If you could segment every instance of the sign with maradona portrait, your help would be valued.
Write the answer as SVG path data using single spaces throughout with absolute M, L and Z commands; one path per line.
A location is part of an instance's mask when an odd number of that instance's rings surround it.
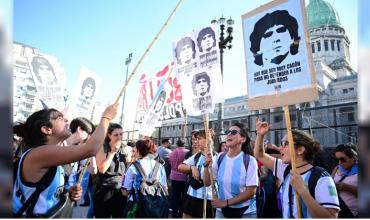
M 182 99 L 183 105 L 186 110 L 188 115 L 195 116 L 207 113 L 213 113 L 215 104 L 218 103 L 223 102 L 222 81 L 220 63 L 220 58 L 219 49 L 216 37 L 217 30 L 217 26 L 213 25 L 196 30 L 185 36 L 177 40 L 173 44 L 173 52 L 177 76 L 181 85 L 182 93 Z
M 304 0 L 276 0 L 247 13 L 242 16 L 244 43 L 248 90 L 248 103 L 251 110 L 271 108 L 304 102 L 312 101 L 318 99 L 318 95 L 316 87 L 316 80 L 313 65 L 311 51 L 308 42 L 307 20 L 306 17 Z

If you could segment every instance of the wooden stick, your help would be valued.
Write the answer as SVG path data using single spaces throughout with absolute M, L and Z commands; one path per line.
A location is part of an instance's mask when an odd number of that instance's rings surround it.
M 87 159 L 85 164 L 82 169 L 80 175 L 76 184 L 76 185 L 79 184 L 80 186 L 83 179 L 83 177 L 91 161 L 91 157 Z M 72 201 L 71 204 L 72 208 L 76 202 L 77 201 Z
M 213 143 L 212 145 L 210 136 L 209 127 L 209 117 L 208 112 L 205 116 L 204 114 L 204 124 L 206 136 L 206 145 L 208 149 L 208 152 L 211 153 L 212 159 L 213 157 Z M 215 189 L 213 176 L 213 172 L 212 168 L 210 169 L 209 169 L 211 185 L 212 195 L 212 199 L 217 198 L 216 194 L 215 193 Z
M 296 162 L 295 153 L 294 142 L 291 128 L 291 124 L 289 108 L 286 104 L 283 108 L 284 108 L 285 119 L 287 131 L 289 146 L 291 162 L 292 171 L 295 172 L 296 170 Z M 298 212 L 298 218 L 302 218 L 302 212 L 300 202 L 300 198 L 296 190 L 295 191 L 295 199 Z
M 182 132 L 181 137 L 184 141 L 185 140 L 187 132 L 187 125 L 188 117 L 186 113 L 185 112 L 184 123 L 182 127 Z
M 125 92 L 128 85 L 135 73 L 138 68 L 154 44 L 158 39 L 159 36 L 168 24 L 179 7 L 181 3 L 184 0 L 179 0 L 179 1 L 176 6 L 159 31 L 147 48 L 144 53 L 141 57 L 131 73 L 122 89 L 121 90 L 116 100 L 117 103 L 120 99 L 123 93 L 124 92 Z

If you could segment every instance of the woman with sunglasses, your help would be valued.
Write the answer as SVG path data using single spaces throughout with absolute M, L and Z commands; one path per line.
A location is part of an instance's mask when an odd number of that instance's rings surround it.
M 347 218 L 356 217 L 358 214 L 358 193 L 357 189 L 358 185 L 358 154 L 357 147 L 352 144 L 341 144 L 336 147 L 334 151 L 335 155 L 335 159 L 338 161 L 338 165 L 333 169 L 332 176 L 335 182 L 337 189 L 339 193 L 339 197 L 341 204 L 341 210 L 339 213 L 339 217 Z
M 29 116 L 24 124 L 16 125 L 17 135 L 23 138 L 24 146 L 27 146 L 27 150 L 21 157 L 14 186 L 13 197 L 13 209 L 14 217 L 22 215 L 28 217 L 47 217 L 55 213 L 50 213 L 53 209 L 62 203 L 65 193 L 65 186 L 64 171 L 62 165 L 85 159 L 94 156 L 102 146 L 103 142 L 109 123 L 117 114 L 118 104 L 113 104 L 105 110 L 98 126 L 87 142 L 79 145 L 73 145 L 66 147 L 61 147 L 61 143 L 71 135 L 71 132 L 68 125 L 68 120 L 64 118 L 63 114 L 54 109 L 44 109 L 36 112 Z M 78 200 L 81 196 L 82 191 L 81 187 L 76 187 L 74 190 L 70 191 L 69 196 L 72 200 Z M 32 204 L 28 207 L 23 205 L 28 201 Z M 64 213 L 62 209 L 60 214 Z
M 212 164 L 212 168 L 214 180 L 217 180 L 218 186 L 218 190 L 217 199 L 212 199 L 212 204 L 213 208 L 216 208 L 216 218 L 256 218 L 257 216 L 255 196 L 258 184 L 258 170 L 257 161 L 251 154 L 250 144 L 250 139 L 243 123 L 235 123 L 225 132 L 227 135 L 226 141 L 227 153 L 220 153 L 212 162 L 212 158 L 208 156 L 204 166 L 207 167 Z M 203 172 L 205 185 L 208 186 L 211 184 L 210 179 L 210 173 L 208 167 Z
M 282 138 L 281 159 L 275 158 L 265 153 L 265 149 L 263 148 L 264 136 L 269 132 L 269 123 L 260 121 L 257 117 L 256 124 L 256 133 L 257 133 L 254 151 L 254 155 L 258 160 L 262 161 L 265 166 L 272 170 L 274 175 L 283 183 L 280 191 L 281 195 L 283 218 L 298 218 L 298 213 L 295 202 L 295 196 L 293 189 L 297 192 L 301 200 L 302 213 L 302 217 L 307 218 L 337 218 L 339 210 L 339 202 L 334 182 L 330 175 L 326 171 L 322 171 L 318 177 L 314 190 L 315 196 L 311 195 L 309 183 L 310 177 L 317 169 L 312 164 L 313 157 L 320 149 L 320 144 L 305 132 L 298 130 L 292 130 L 295 151 L 296 165 L 296 172 L 289 170 L 291 162 L 288 139 L 287 134 Z M 286 172 L 287 168 L 289 172 Z
M 203 218 L 203 208 L 204 190 L 206 191 L 207 200 L 206 215 L 207 218 L 213 218 L 214 215 L 211 203 L 212 195 L 210 185 L 204 189 L 203 181 L 201 178 L 201 172 L 203 168 L 204 170 L 205 157 L 207 149 L 206 142 L 206 134 L 205 130 L 199 130 L 193 134 L 197 139 L 197 150 L 199 151 L 187 159 L 178 166 L 178 170 L 183 173 L 188 174 L 192 176 L 191 181 L 189 181 L 189 185 L 186 198 L 184 199 L 183 212 L 183 218 Z M 211 139 L 213 139 L 213 132 L 214 131 L 210 130 L 211 134 Z
M 123 154 L 122 145 L 122 129 L 121 125 L 112 122 L 109 126 L 108 131 L 103 146 L 99 151 L 96 157 L 98 172 L 94 197 L 94 210 L 96 218 L 122 218 L 123 213 L 126 203 L 126 198 L 122 194 L 120 190 L 126 166 L 126 155 Z

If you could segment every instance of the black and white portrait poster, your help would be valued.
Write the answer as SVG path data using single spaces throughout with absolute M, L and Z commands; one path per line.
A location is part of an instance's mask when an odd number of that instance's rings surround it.
M 315 86 L 315 76 L 313 68 L 312 57 L 310 50 L 307 43 L 308 35 L 306 29 L 307 25 L 304 0 L 276 0 L 260 7 L 242 16 L 244 43 L 248 90 L 248 101 L 250 110 L 269 108 L 309 101 L 317 99 L 317 92 Z
M 55 57 L 49 55 L 43 54 L 35 54 L 30 51 L 26 51 L 26 55 L 36 89 L 37 97 L 50 108 L 54 108 L 59 110 L 63 110 L 65 106 L 64 99 L 64 94 L 66 78 L 64 71 Z
M 96 97 L 99 91 L 100 87 L 101 79 L 96 73 L 89 69 L 83 66 L 80 71 L 80 75 L 73 94 L 71 94 L 71 100 L 68 109 L 69 114 L 74 117 L 85 117 L 89 119 L 91 118 L 93 107 L 95 103 Z
M 181 85 L 182 91 L 182 97 L 183 105 L 189 115 L 195 116 L 207 113 L 213 113 L 215 104 L 218 103 L 223 102 L 222 81 L 220 63 L 220 57 L 218 44 L 216 34 L 218 33 L 217 26 L 213 25 L 196 30 L 189 34 L 179 39 L 173 43 L 173 51 L 177 77 Z

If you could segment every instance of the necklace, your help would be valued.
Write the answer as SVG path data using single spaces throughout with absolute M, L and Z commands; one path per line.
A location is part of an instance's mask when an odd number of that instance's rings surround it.
M 310 163 L 306 163 L 302 165 L 301 165 L 295 168 L 297 168 L 297 169 L 305 166 L 309 164 Z

